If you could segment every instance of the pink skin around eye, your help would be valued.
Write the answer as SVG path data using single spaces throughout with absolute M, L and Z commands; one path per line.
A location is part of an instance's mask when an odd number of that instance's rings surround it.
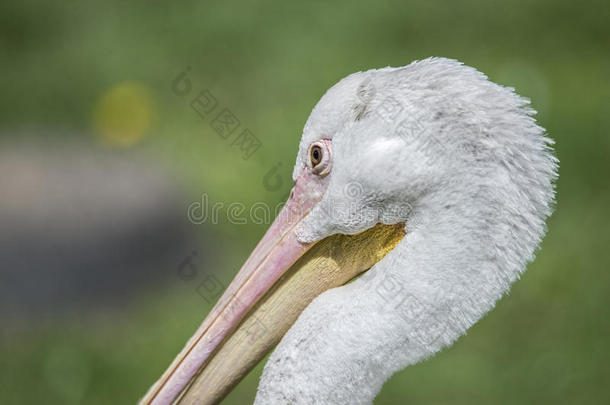
M 323 177 L 327 175 L 330 171 L 331 167 L 332 155 L 332 141 L 329 139 L 322 139 L 324 140 L 317 141 L 312 144 L 309 149 L 309 154 L 308 158 L 309 164 L 313 172 L 318 175 Z M 322 154 L 320 163 L 319 163 L 314 167 L 312 167 L 311 157 L 311 151 L 313 146 L 320 146 Z

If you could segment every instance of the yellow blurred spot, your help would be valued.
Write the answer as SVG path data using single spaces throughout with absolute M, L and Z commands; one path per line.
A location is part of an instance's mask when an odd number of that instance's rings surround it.
M 93 127 L 102 137 L 105 141 L 114 146 L 127 147 L 132 146 L 143 138 L 151 127 L 155 109 L 155 101 L 151 89 L 143 84 L 135 82 L 123 82 L 109 89 L 103 93 L 95 104 L 93 116 Z

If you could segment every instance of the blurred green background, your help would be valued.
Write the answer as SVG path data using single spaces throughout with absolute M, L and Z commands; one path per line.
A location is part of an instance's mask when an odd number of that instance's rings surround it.
M 493 1 L 265 2 L 190 1 L 177 2 L 75 1 L 50 2 L 8 0 L 0 4 L 0 147 L 19 161 L 40 153 L 50 160 L 55 155 L 68 167 L 99 153 L 106 159 L 136 160 L 163 172 L 175 191 L 177 217 L 185 218 L 188 207 L 205 193 L 211 202 L 281 202 L 290 188 L 291 169 L 304 122 L 323 92 L 346 74 L 375 67 L 398 66 L 433 55 L 458 59 L 532 99 L 539 121 L 555 140 L 560 169 L 556 210 L 537 260 L 494 310 L 451 347 L 427 361 L 396 374 L 382 389 L 375 404 L 413 403 L 456 404 L 491 403 L 610 403 L 609 376 L 610 193 L 608 187 L 610 148 L 610 21 L 608 1 Z M 176 270 L 195 250 L 199 273 L 212 272 L 227 284 L 267 226 L 262 224 L 237 225 L 222 221 L 184 226 L 185 241 L 162 260 L 155 259 L 164 246 L 148 252 L 150 261 L 128 266 L 113 278 L 105 290 L 124 287 L 123 278 L 137 267 L 157 276 L 146 283 L 132 283 L 119 300 L 109 295 L 68 299 L 60 309 L 45 300 L 45 310 L 19 311 L 27 293 L 4 310 L 0 338 L 0 404 L 79 404 L 135 403 L 170 362 L 212 306 L 197 295 L 197 280 L 183 280 Z M 213 116 L 201 118 L 188 104 L 195 94 L 207 88 L 218 101 L 218 109 L 227 107 L 263 144 L 247 161 L 236 146 L 217 135 L 210 125 Z M 223 403 L 230 404 L 252 403 L 262 366 L 258 366 Z M 172 92 L 172 81 L 187 68 L 193 91 L 185 97 Z M 20 277 L 41 288 L 66 280 L 37 281 L 26 266 L 3 282 Z M 19 223 L 6 220 L 2 238 L 21 231 Z M 4 254 L 35 255 L 26 243 Z M 10 165 L 0 175 L 5 183 L 20 174 Z M 274 167 L 281 178 L 272 186 L 264 180 Z M 29 198 L 44 200 L 35 187 Z M 0 272 L 11 272 L 3 257 Z

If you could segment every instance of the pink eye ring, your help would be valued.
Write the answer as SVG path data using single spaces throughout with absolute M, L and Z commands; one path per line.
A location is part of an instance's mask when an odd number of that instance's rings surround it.
M 311 144 L 308 150 L 308 165 L 312 170 L 313 173 L 323 177 L 330 173 L 332 156 L 331 153 L 331 141 L 326 139 L 322 140 L 316 141 Z

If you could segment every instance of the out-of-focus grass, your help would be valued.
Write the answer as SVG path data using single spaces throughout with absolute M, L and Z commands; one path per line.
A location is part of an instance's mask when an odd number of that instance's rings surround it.
M 156 106 L 152 130 L 131 149 L 148 151 L 173 172 L 195 201 L 205 191 L 213 201 L 279 202 L 290 186 L 290 174 L 300 132 L 313 105 L 328 87 L 349 73 L 374 67 L 405 65 L 411 61 L 433 55 L 457 58 L 532 98 L 540 122 L 554 139 L 561 164 L 557 208 L 539 256 L 503 302 L 453 346 L 431 359 L 397 374 L 386 385 L 375 403 L 607 403 L 610 399 L 607 388 L 610 285 L 608 158 L 610 151 L 610 54 L 607 2 L 538 1 L 392 2 L 262 2 L 79 2 L 45 3 L 13 0 L 0 3 L 0 131 L 7 141 L 30 131 L 56 137 L 84 137 L 86 142 L 104 144 L 92 133 L 95 105 L 107 90 L 127 80 L 145 86 Z M 193 284 L 178 284 L 166 291 L 148 293 L 123 308 L 44 320 L 41 324 L 4 328 L 0 339 L 0 403 L 134 403 L 162 371 L 210 308 L 196 293 Z M 189 65 L 194 92 L 206 88 L 264 143 L 252 159 L 244 161 L 237 150 L 210 129 L 211 118 L 202 119 L 188 107 L 190 98 L 173 95 L 170 82 Z M 204 225 L 228 246 L 215 260 L 227 282 L 264 229 L 264 225 Z M 230 405 L 252 400 L 260 365 L 226 401 Z M 278 163 L 283 180 L 279 191 L 269 191 L 263 185 L 263 176 Z

